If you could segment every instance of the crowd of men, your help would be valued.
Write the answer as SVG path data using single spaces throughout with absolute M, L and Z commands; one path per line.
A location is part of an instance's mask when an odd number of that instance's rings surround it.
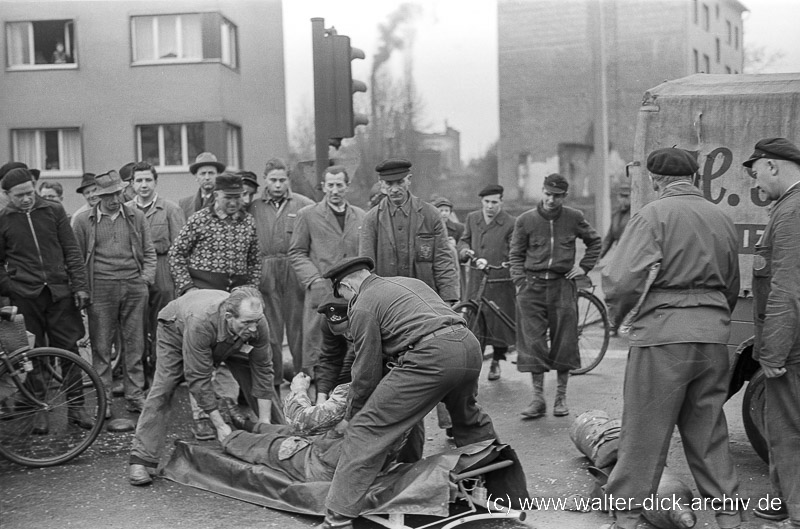
M 695 155 L 675 147 L 651 152 L 646 164 L 657 199 L 631 218 L 628 186 L 620 188 L 620 206 L 605 242 L 580 211 L 565 205 L 570 183 L 558 173 L 545 177 L 540 204 L 515 218 L 503 209 L 503 187 L 492 183 L 479 193 L 481 208 L 457 223 L 448 198 L 421 199 L 411 193 L 412 163 L 389 158 L 376 167 L 378 186 L 367 211 L 347 201 L 351 176 L 343 165 L 326 167 L 321 185 L 324 196 L 318 203 L 291 191 L 286 163 L 270 159 L 261 180 L 252 172 L 229 173 L 212 153 L 201 153 L 190 167 L 199 189 L 176 204 L 158 195 L 158 170 L 144 161 L 96 175 L 87 172 L 77 190 L 87 203 L 70 217 L 59 204 L 64 189 L 43 181 L 37 188 L 38 171 L 13 161 L 0 168 L 4 200 L 0 216 L 0 293 L 18 306 L 37 342 L 75 351 L 85 328 L 80 313 L 85 310 L 94 364 L 110 400 L 117 389 L 124 396 L 129 414 L 140 414 L 130 456 L 129 481 L 136 486 L 150 483 L 163 453 L 173 393 L 181 381 L 188 383 L 195 438 L 230 443 L 233 431 L 286 422 L 279 394 L 285 365 L 317 386 L 316 403 L 323 406 L 338 384 L 349 383 L 339 459 L 330 470 L 331 485 L 323 528 L 350 527 L 390 452 L 400 461 L 418 461 L 424 441 L 423 417 L 438 405 L 440 424 L 459 446 L 499 436 L 476 399 L 484 343 L 493 347 L 488 380 L 498 380 L 509 348 L 516 348 L 518 371 L 532 373 L 533 399 L 520 413 L 524 420 L 545 416 L 544 373 L 557 372 L 552 415 L 566 417 L 568 373 L 579 366 L 576 277 L 587 274 L 617 241 L 618 245 L 602 275 L 613 327 L 635 306 L 626 379 L 619 460 L 606 488 L 610 495 L 635 499 L 610 527 L 633 529 L 640 521 L 642 503 L 660 481 L 673 428 L 678 425 L 689 465 L 702 495 L 711 498 L 735 497 L 739 484 L 727 443 L 727 427 L 722 407 L 727 396 L 729 318 L 739 295 L 738 239 L 731 219 L 691 184 L 698 169 Z M 758 359 L 767 377 L 767 423 L 772 485 L 783 500 L 780 509 L 761 509 L 755 514 L 789 527 L 800 527 L 800 424 L 796 405 L 800 400 L 800 293 L 800 150 L 784 138 L 760 140 L 752 157 L 744 162 L 760 189 L 776 202 L 754 262 Z M 482 344 L 468 328 L 456 304 L 475 297 L 482 284 L 484 295 L 517 321 L 515 330 L 487 312 Z M 741 526 L 741 512 L 717 511 L 718 526 L 727 529 Z M 94 419 L 78 407 L 68 417 L 77 427 L 92 428 Z M 111 359 L 114 346 L 122 359 L 122 383 L 115 385 Z M 48 416 L 44 410 L 33 417 L 33 433 L 48 432 Z M 284 335 L 293 359 L 290 365 L 283 358 Z M 584 242 L 586 252 L 576 260 L 576 239 Z

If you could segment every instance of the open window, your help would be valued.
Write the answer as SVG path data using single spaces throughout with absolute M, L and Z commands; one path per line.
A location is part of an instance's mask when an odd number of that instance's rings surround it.
M 75 45 L 74 20 L 45 20 L 36 21 L 6 22 L 6 31 L 7 56 L 6 63 L 8 69 L 19 69 L 23 70 L 40 69 L 77 68 L 77 51 Z

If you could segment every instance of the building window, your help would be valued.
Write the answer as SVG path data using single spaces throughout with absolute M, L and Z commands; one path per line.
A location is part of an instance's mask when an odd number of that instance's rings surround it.
M 734 38 L 735 36 L 734 45 L 734 49 L 738 50 L 739 48 L 739 28 L 737 25 L 734 29 Z
M 49 20 L 45 21 L 11 22 L 6 24 L 7 58 L 6 64 L 9 69 L 33 69 L 76 68 L 76 52 L 74 38 L 74 22 L 70 20 Z
M 159 124 L 137 126 L 136 131 L 138 159 L 148 162 L 162 170 L 177 172 L 185 172 L 199 153 L 206 151 L 212 152 L 232 169 L 239 169 L 241 165 L 241 128 L 224 122 L 199 122 L 193 123 Z M 220 153 L 217 146 L 224 146 L 226 152 Z
M 703 56 L 705 69 L 703 73 L 711 73 L 710 59 L 708 55 L 704 54 Z
M 721 39 L 717 38 L 715 39 L 716 45 L 716 62 L 719 64 L 721 61 L 721 45 L 720 40 Z
M 40 169 L 43 176 L 79 176 L 83 174 L 81 136 L 79 128 L 66 128 L 62 129 L 30 129 L 12 130 L 12 159 L 25 163 L 30 167 Z
M 727 44 L 730 45 L 732 44 L 732 26 L 730 21 L 726 19 L 727 39 Z
M 134 16 L 131 20 L 133 64 L 176 63 L 211 61 L 217 61 L 236 69 L 238 63 L 236 37 L 236 26 L 218 13 L 197 13 L 149 16 Z
M 694 72 L 696 73 L 700 73 L 700 68 L 699 55 L 698 50 L 694 49 L 693 51 L 694 67 Z
M 239 170 L 241 167 L 241 128 L 230 124 L 226 124 L 227 163 L 232 169 Z
M 703 28 L 707 31 L 711 30 L 710 29 L 710 17 L 709 8 L 708 6 L 704 4 L 703 7 Z

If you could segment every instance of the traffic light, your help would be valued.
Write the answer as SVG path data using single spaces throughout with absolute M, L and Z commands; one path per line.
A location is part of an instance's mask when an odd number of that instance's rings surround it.
M 350 46 L 350 37 L 342 35 L 331 35 L 332 57 L 332 65 L 333 81 L 332 85 L 334 97 L 333 117 L 331 125 L 330 138 L 347 138 L 355 136 L 355 126 L 368 124 L 367 116 L 354 112 L 353 103 L 353 95 L 357 92 L 366 92 L 367 87 L 364 82 L 352 79 L 352 60 L 365 58 L 364 51 Z

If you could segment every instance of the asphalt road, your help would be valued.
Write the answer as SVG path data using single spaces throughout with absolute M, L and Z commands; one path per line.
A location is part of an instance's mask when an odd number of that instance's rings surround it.
M 0 528 L 7 529 L 117 528 L 121 529 L 189 527 L 193 529 L 231 528 L 310 528 L 320 522 L 319 518 L 293 515 L 264 508 L 158 479 L 152 486 L 140 488 L 127 484 L 127 456 L 132 434 L 112 434 L 104 432 L 90 449 L 79 458 L 63 466 L 47 469 L 28 469 L 0 460 Z M 620 417 L 622 409 L 622 385 L 626 348 L 623 338 L 613 338 L 610 351 L 596 371 L 570 379 L 568 402 L 572 412 L 569 417 L 557 418 L 550 415 L 534 421 L 522 421 L 518 413 L 530 402 L 531 382 L 510 363 L 503 363 L 503 377 L 494 383 L 486 380 L 487 360 L 481 380 L 479 401 L 492 417 L 502 441 L 516 448 L 526 472 L 530 495 L 540 498 L 559 498 L 591 492 L 593 480 L 586 470 L 588 463 L 569 440 L 569 428 L 578 414 L 591 409 L 603 409 L 613 417 Z M 729 422 L 731 446 L 741 480 L 740 497 L 756 502 L 770 493 L 766 466 L 751 449 L 741 425 L 741 391 L 725 406 Z M 530 513 L 524 526 L 541 529 L 595 529 L 610 519 L 600 512 L 578 513 L 556 510 L 539 510 Z M 176 438 L 191 439 L 186 391 L 183 387 L 177 396 L 169 444 Z M 668 463 L 672 471 L 696 490 L 686 465 L 679 436 L 674 435 Z M 426 455 L 446 449 L 449 443 L 437 426 L 434 412 L 426 421 L 428 436 Z M 546 376 L 545 389 L 550 410 L 555 390 L 555 373 Z M 697 527 L 716 527 L 711 514 L 700 512 Z M 514 527 L 511 523 L 494 521 L 469 527 Z M 761 527 L 748 511 L 744 528 Z M 355 527 L 363 529 L 376 526 L 359 519 Z M 115 398 L 115 407 L 121 411 L 125 403 Z

